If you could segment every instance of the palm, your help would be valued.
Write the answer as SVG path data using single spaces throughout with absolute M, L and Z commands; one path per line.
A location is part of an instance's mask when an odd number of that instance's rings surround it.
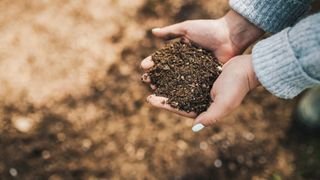
M 161 38 L 168 39 L 176 38 L 180 37 L 209 50 L 213 52 L 220 62 L 225 63 L 232 57 L 241 53 L 242 52 L 235 47 L 230 39 L 230 33 L 228 30 L 227 24 L 222 18 L 217 20 L 199 20 L 185 21 L 185 22 L 166 27 L 162 29 L 155 29 L 153 32 L 155 35 Z
M 230 37 L 226 23 L 222 20 L 203 20 L 187 21 L 185 26 L 186 30 L 186 34 L 183 36 L 192 42 L 213 52 L 218 59 L 223 63 L 225 63 L 232 57 L 241 53 L 239 50 L 234 47 L 229 37 Z
M 199 123 L 199 127 L 195 126 L 195 132 L 206 126 L 223 117 L 239 105 L 246 94 L 249 90 L 258 85 L 258 81 L 255 77 L 251 62 L 251 56 L 241 56 L 233 58 L 235 56 L 240 54 L 251 44 L 264 34 L 263 30 L 257 27 L 235 11 L 231 10 L 223 17 L 216 20 L 197 20 L 187 21 L 162 28 L 153 29 L 153 34 L 160 38 L 166 39 L 181 38 L 207 49 L 211 51 L 224 65 L 222 73 L 214 84 L 211 93 L 214 100 L 206 112 L 199 115 L 196 119 L 195 124 Z M 195 113 L 188 113 L 172 108 L 170 105 L 161 103 L 167 99 L 164 97 L 159 97 L 152 95 L 147 98 L 149 103 L 156 107 L 165 109 L 184 116 L 191 117 L 196 117 Z M 146 72 L 155 65 L 150 55 L 141 62 L 141 66 Z M 147 73 L 145 72 L 143 81 L 150 83 Z
M 214 84 L 211 91 L 211 95 L 214 99 L 213 103 L 210 106 L 207 111 L 199 115 L 196 120 L 196 123 L 200 123 L 206 126 L 211 125 L 231 112 L 240 105 L 242 101 L 248 92 L 259 85 L 258 81 L 253 70 L 252 60 L 250 55 L 243 55 L 235 57 L 228 62 L 224 65 L 223 70 L 221 74 Z

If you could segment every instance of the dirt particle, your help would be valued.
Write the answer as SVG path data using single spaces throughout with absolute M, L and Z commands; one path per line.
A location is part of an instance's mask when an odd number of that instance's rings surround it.
M 200 149 L 203 150 L 207 150 L 208 148 L 208 143 L 203 141 L 203 142 L 200 143 Z
M 42 158 L 46 160 L 50 158 L 51 156 L 50 152 L 46 150 L 42 151 Z

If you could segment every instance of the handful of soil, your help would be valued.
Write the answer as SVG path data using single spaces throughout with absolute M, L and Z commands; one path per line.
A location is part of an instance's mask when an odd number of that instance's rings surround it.
M 192 44 L 180 42 L 176 42 L 166 45 L 164 48 L 157 51 L 152 55 L 152 59 L 156 65 L 148 72 L 151 80 L 151 84 L 154 84 L 157 88 L 155 91 L 155 95 L 169 98 L 168 99 L 167 103 L 173 107 L 186 112 L 194 112 L 198 114 L 207 110 L 212 101 L 210 95 L 210 91 L 213 84 L 221 72 L 221 65 L 215 57 L 208 51 Z

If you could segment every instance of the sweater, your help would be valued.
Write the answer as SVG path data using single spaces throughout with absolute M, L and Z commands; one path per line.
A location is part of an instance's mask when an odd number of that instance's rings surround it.
M 230 7 L 246 18 L 254 24 L 267 32 L 276 33 L 272 36 L 257 43 L 253 48 L 252 53 L 253 67 L 259 81 L 269 92 L 281 98 L 288 99 L 295 97 L 304 90 L 308 88 L 320 85 L 320 13 L 308 17 L 300 20 L 310 8 L 310 0 L 230 0 Z

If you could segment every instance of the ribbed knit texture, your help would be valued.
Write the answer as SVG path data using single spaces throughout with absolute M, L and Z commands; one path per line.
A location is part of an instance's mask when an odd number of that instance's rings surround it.
M 254 46 L 252 55 L 253 57 L 253 62 L 254 70 L 259 80 L 264 87 L 273 94 L 279 97 L 287 99 L 294 97 L 305 89 L 313 86 L 320 85 L 320 12 L 303 20 L 292 28 L 287 28 L 279 33 L 269 38 L 259 42 L 258 44 Z
M 287 27 L 296 23 L 298 19 L 306 13 L 310 8 L 309 3 L 310 5 L 311 0 L 230 0 L 229 3 L 232 9 L 239 13 L 251 22 L 267 32 L 273 33 L 278 32 Z

